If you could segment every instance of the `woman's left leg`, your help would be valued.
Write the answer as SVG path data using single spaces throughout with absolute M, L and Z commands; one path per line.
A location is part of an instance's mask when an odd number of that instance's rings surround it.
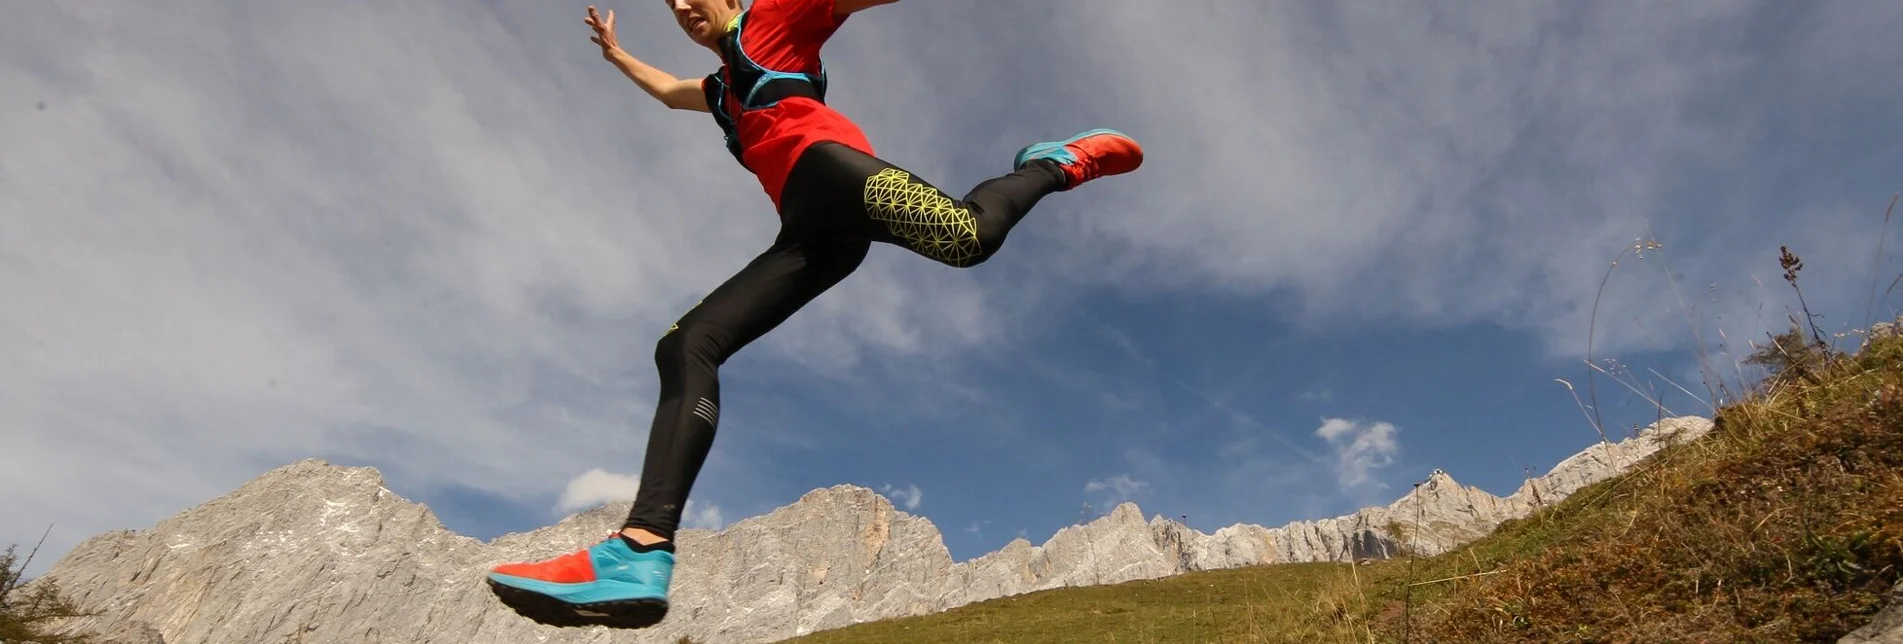
M 971 267 L 986 261 L 1000 248 L 1009 233 L 1045 195 L 1066 189 L 1069 178 L 1059 163 L 1041 159 L 1028 162 L 1014 172 L 981 182 L 962 198 L 954 198 L 902 168 L 844 145 L 826 142 L 809 147 L 789 173 L 781 206 L 788 225 L 809 226 L 902 246 L 918 254 L 950 266 Z

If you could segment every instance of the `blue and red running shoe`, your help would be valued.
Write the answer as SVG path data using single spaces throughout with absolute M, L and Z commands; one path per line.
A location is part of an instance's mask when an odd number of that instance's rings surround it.
M 1135 140 L 1115 130 L 1107 129 L 1093 129 L 1062 141 L 1034 143 L 1020 150 L 1014 161 L 1014 171 L 1035 160 L 1047 159 L 1058 164 L 1066 175 L 1067 183 L 1061 190 L 1068 190 L 1099 177 L 1126 173 L 1136 170 L 1143 161 L 1143 149 Z
M 664 550 L 636 552 L 618 532 L 596 545 L 538 562 L 501 564 L 487 574 L 491 589 L 501 601 L 525 617 L 553 626 L 602 625 L 619 628 L 646 628 L 664 619 L 668 608 L 667 595 L 675 561 L 674 553 Z

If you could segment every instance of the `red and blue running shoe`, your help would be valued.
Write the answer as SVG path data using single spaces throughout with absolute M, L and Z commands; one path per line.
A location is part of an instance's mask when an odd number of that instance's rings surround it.
M 1143 161 L 1143 149 L 1135 140 L 1117 131 L 1109 129 L 1093 129 L 1062 141 L 1036 143 L 1021 149 L 1016 156 L 1013 169 L 1020 169 L 1030 162 L 1039 159 L 1047 159 L 1056 163 L 1062 168 L 1067 178 L 1067 183 L 1061 190 L 1068 190 L 1099 177 L 1126 173 L 1137 169 Z
M 667 595 L 675 561 L 674 553 L 665 550 L 635 551 L 627 539 L 617 533 L 593 546 L 538 562 L 501 564 L 488 572 L 488 584 L 500 600 L 523 616 L 548 625 L 561 626 L 602 625 L 619 628 L 645 628 L 661 621 L 668 609 Z

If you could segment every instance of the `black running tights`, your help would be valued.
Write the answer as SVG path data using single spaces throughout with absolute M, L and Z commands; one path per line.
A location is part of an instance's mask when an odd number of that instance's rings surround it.
M 782 229 L 773 244 L 679 319 L 657 343 L 655 359 L 659 374 L 659 401 L 650 431 L 638 493 L 624 527 L 644 529 L 671 541 L 680 523 L 687 499 L 714 441 L 720 410 L 718 368 L 736 352 L 782 323 L 799 309 L 855 271 L 875 241 L 899 245 L 925 257 L 957 268 L 982 264 L 996 252 L 1012 228 L 1045 196 L 1064 186 L 1062 170 L 1049 161 L 1035 161 L 1014 172 L 979 183 L 963 200 L 955 199 L 898 167 L 843 145 L 822 142 L 807 149 L 790 171 L 781 205 Z

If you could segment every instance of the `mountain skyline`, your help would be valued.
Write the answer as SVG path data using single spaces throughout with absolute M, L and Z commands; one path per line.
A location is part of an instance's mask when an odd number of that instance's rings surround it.
M 1590 416 L 1615 440 L 1663 416 L 1709 413 L 1708 375 L 1748 381 L 1760 372 L 1738 361 L 1807 307 L 1828 335 L 1900 312 L 1898 227 L 1884 219 L 1903 167 L 1903 48 L 1903 4 L 1722 2 L 1680 6 L 1628 3 L 1356 7 L 1279 2 L 1191 5 L 1130 0 L 1005 0 L 974 7 L 912 0 L 857 13 L 826 46 L 831 104 L 860 123 L 882 156 L 955 194 L 1005 170 L 1021 145 L 1112 126 L 1145 144 L 1144 168 L 1045 199 L 986 265 L 960 271 L 881 245 L 853 276 L 723 366 L 720 430 L 686 519 L 714 529 L 839 483 L 865 487 L 943 528 L 947 550 L 962 561 L 1136 501 L 1203 531 L 1341 515 L 1394 499 L 1438 468 L 1496 496 L 1599 439 Z M 633 489 L 656 396 L 653 344 L 682 313 L 769 244 L 778 230 L 771 204 L 705 115 L 663 109 L 600 58 L 578 4 L 182 0 L 165 4 L 35 4 L 0 27 L 0 430 L 6 449 L 0 542 L 30 544 L 52 528 L 32 575 L 92 534 L 155 523 L 300 458 L 376 467 L 400 495 L 426 503 L 457 533 L 486 538 L 528 530 Z M 715 58 L 686 40 L 659 5 L 612 5 L 628 51 L 683 79 L 712 72 Z M 1777 267 L 1780 246 L 1802 256 L 1803 303 Z

